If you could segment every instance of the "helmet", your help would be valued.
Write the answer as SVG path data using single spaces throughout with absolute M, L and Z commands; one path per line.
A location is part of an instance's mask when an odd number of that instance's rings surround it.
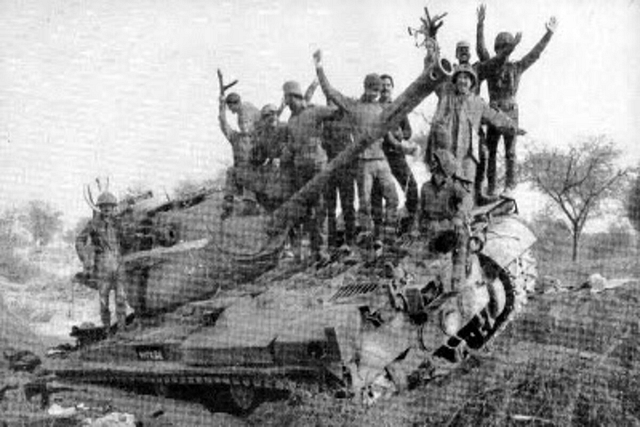
M 456 45 L 456 51 L 461 48 L 464 47 L 471 49 L 471 45 L 469 41 L 465 40 L 460 40 Z
M 232 92 L 227 95 L 225 100 L 226 104 L 234 104 L 239 103 L 241 102 L 241 98 L 240 95 L 234 92 Z
M 283 86 L 283 90 L 285 95 L 294 95 L 303 98 L 303 94 L 300 85 L 297 81 L 286 81 Z
M 494 50 L 497 50 L 496 51 L 501 47 L 505 45 L 510 45 L 514 43 L 515 39 L 513 35 L 511 33 L 507 32 L 500 32 L 496 37 L 494 44 Z
M 106 191 L 102 193 L 101 193 L 98 198 L 96 204 L 97 206 L 108 205 L 117 205 L 118 202 L 117 199 L 112 193 Z
M 278 107 L 276 105 L 272 104 L 267 104 L 261 108 L 261 116 L 264 117 L 272 113 L 276 113 L 278 111 Z
M 364 87 L 365 89 L 372 88 L 381 88 L 382 84 L 382 81 L 379 75 L 375 73 L 367 74 L 364 80 Z
M 452 83 L 456 81 L 458 75 L 462 73 L 466 73 L 471 77 L 472 81 L 472 87 L 476 86 L 477 82 L 477 76 L 475 71 L 471 65 L 467 64 L 461 64 L 457 66 L 456 65 L 454 72 L 452 76 Z
M 451 152 L 444 149 L 437 149 L 433 155 L 434 159 L 434 168 L 442 171 L 447 177 L 451 177 L 455 175 L 458 171 L 458 167 L 457 162 L 455 156 Z

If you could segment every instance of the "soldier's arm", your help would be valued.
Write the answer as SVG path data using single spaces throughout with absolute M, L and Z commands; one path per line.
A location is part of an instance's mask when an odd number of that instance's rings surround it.
M 528 54 L 527 54 L 519 61 L 517 63 L 520 72 L 523 72 L 536 62 L 539 58 L 541 54 L 547 46 L 557 27 L 557 20 L 553 16 L 546 25 L 547 30 L 544 36 L 540 40 L 532 49 Z
M 314 95 L 316 90 L 319 85 L 319 81 L 316 77 L 311 83 L 307 89 L 304 95 L 304 100 L 308 103 L 310 102 Z
M 483 101 L 481 101 L 482 107 L 482 120 L 505 132 L 523 134 L 523 131 L 519 130 L 515 122 L 509 118 L 506 114 L 496 109 L 492 108 Z
M 225 137 L 231 142 L 234 138 L 235 131 L 232 129 L 227 120 L 226 113 L 226 103 L 224 97 L 221 96 L 219 99 L 219 122 L 220 128 Z
M 478 9 L 477 14 L 477 20 L 476 43 L 476 53 L 481 63 L 490 59 L 490 55 L 488 49 L 487 51 L 484 35 L 484 22 L 486 10 L 486 6 L 483 4 L 481 4 Z
M 88 257 L 86 251 L 87 246 L 89 245 L 89 241 L 92 228 L 91 226 L 91 222 L 90 220 L 76 237 L 75 242 L 75 249 L 78 256 L 84 267 L 88 261 Z
M 348 111 L 350 102 L 348 98 L 332 87 L 329 82 L 324 71 L 322 63 L 322 54 L 320 50 L 317 50 L 314 54 L 314 61 L 315 63 L 317 76 L 321 87 L 328 101 L 333 102 L 340 110 Z

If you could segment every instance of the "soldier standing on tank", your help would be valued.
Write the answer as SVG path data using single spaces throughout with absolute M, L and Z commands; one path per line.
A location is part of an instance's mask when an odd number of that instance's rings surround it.
M 357 181 L 359 204 L 359 222 L 364 235 L 370 235 L 373 230 L 377 245 L 382 245 L 380 238 L 389 242 L 396 238 L 398 198 L 395 186 L 395 182 L 387 159 L 382 149 L 383 138 L 378 138 L 361 153 L 358 164 Z M 344 96 L 330 85 L 324 71 L 322 63 L 322 54 L 319 49 L 314 54 L 317 75 L 322 89 L 326 97 L 345 113 L 353 128 L 354 140 L 358 141 L 364 138 L 369 138 L 378 133 L 379 117 L 384 107 L 377 101 L 382 87 L 382 82 L 378 74 L 368 74 L 364 80 L 364 94 L 358 99 L 354 99 Z M 376 179 L 381 186 L 385 202 L 384 223 L 372 228 L 372 216 L 371 195 L 373 184 Z M 375 235 L 375 231 L 384 230 L 383 236 Z
M 111 290 L 115 291 L 116 312 L 118 328 L 122 330 L 126 324 L 126 298 L 124 285 L 126 278 L 121 258 L 122 254 L 121 249 L 123 238 L 122 227 L 115 215 L 117 200 L 113 194 L 105 191 L 98 198 L 96 203 L 98 211 L 76 238 L 75 247 L 86 273 L 97 280 L 100 302 L 100 315 L 103 327 L 108 330 L 111 325 L 111 316 L 109 306 L 109 297 Z M 92 257 L 88 252 L 89 248 L 93 253 Z M 93 257 L 93 266 L 89 263 Z
M 461 64 L 455 68 L 451 81 L 442 85 L 437 89 L 438 103 L 433 120 L 433 128 L 435 133 L 440 132 L 448 136 L 435 142 L 434 149 L 443 148 L 452 152 L 462 167 L 464 178 L 474 182 L 479 161 L 478 151 L 479 147 L 478 135 L 481 122 L 486 122 L 501 130 L 501 132 L 514 134 L 518 133 L 525 134 L 507 115 L 490 107 L 479 97 L 473 93 L 473 89 L 477 84 L 477 77 L 472 67 L 467 64 Z
M 229 125 L 226 115 L 226 108 L 230 105 L 234 105 L 234 109 L 236 104 L 240 105 L 239 96 L 237 99 L 233 96 L 238 94 L 231 93 L 226 98 L 222 94 L 219 99 L 219 123 L 221 131 L 230 143 L 232 147 L 233 159 L 233 166 L 228 169 L 226 173 L 226 177 L 221 218 L 224 220 L 232 214 L 234 197 L 236 195 L 242 194 L 246 191 L 245 187 L 247 182 L 250 178 L 249 170 L 250 166 L 250 159 L 253 143 L 253 134 L 245 131 L 236 131 Z M 244 127 L 253 129 L 253 121 L 250 127 L 246 122 Z M 232 102 L 228 103 L 231 97 Z
M 398 182 L 405 195 L 405 207 L 407 214 L 399 223 L 399 234 L 403 234 L 409 231 L 414 221 L 418 206 L 418 189 L 416 180 L 406 160 L 406 155 L 414 154 L 418 148 L 414 145 L 410 145 L 405 142 L 411 139 L 412 131 L 408 116 L 404 116 L 397 130 L 387 133 L 384 139 L 382 147 L 394 177 Z M 394 82 L 391 75 L 381 74 L 382 87 L 379 100 L 380 104 L 391 104 Z M 377 216 L 382 215 L 382 196 L 381 187 L 376 182 L 373 187 L 371 199 L 372 209 L 372 215 Z M 379 219 L 373 222 L 381 222 Z
M 225 104 L 232 113 L 237 115 L 238 128 L 241 132 L 248 133 L 253 132 L 260 119 L 260 110 L 252 104 L 248 102 L 243 102 L 239 94 L 232 92 L 227 95 L 225 99 Z
M 294 183 L 296 190 L 300 189 L 316 175 L 322 171 L 327 165 L 327 156 L 322 144 L 322 128 L 323 122 L 333 116 L 335 109 L 324 106 L 311 105 L 306 103 L 299 83 L 295 81 L 288 81 L 283 86 L 285 101 L 291 112 L 287 125 L 288 139 L 282 160 L 283 163 L 292 165 L 294 173 Z M 315 261 L 325 261 L 329 258 L 324 246 L 324 235 L 323 231 L 325 210 L 323 198 L 319 197 L 314 200 L 309 201 L 305 207 L 307 211 L 304 227 L 309 235 L 311 250 Z
M 493 72 L 487 75 L 490 105 L 504 112 L 517 124 L 519 119 L 518 107 L 516 97 L 521 77 L 526 70 L 537 61 L 543 51 L 546 47 L 557 28 L 557 22 L 554 16 L 546 24 L 546 33 L 533 49 L 520 60 L 514 62 L 507 60 L 503 65 Z M 487 132 L 488 162 L 487 175 L 489 194 L 494 194 L 496 190 L 497 149 L 500 138 L 504 139 L 505 149 L 506 172 L 505 181 L 505 190 L 509 191 L 514 189 L 517 183 L 516 178 L 516 135 L 512 133 L 506 133 L 494 126 L 489 125 Z M 478 11 L 477 42 L 477 54 L 481 61 L 486 61 L 491 58 L 485 44 L 484 33 L 485 6 L 481 5 Z M 496 55 L 500 55 L 505 49 L 510 49 L 516 39 L 510 32 L 502 32 L 497 35 L 494 45 Z
M 431 247 L 440 252 L 448 252 L 452 249 L 452 259 L 451 290 L 457 290 L 459 285 L 464 279 L 466 275 L 467 252 L 469 233 L 470 212 L 473 206 L 473 199 L 470 189 L 472 181 L 464 177 L 461 171 L 461 165 L 451 152 L 443 149 L 437 149 L 433 156 L 434 160 L 431 166 L 431 180 L 426 182 L 421 189 L 420 200 L 420 207 L 418 211 L 418 230 L 429 242 Z M 453 237 L 445 240 L 446 232 L 453 232 Z

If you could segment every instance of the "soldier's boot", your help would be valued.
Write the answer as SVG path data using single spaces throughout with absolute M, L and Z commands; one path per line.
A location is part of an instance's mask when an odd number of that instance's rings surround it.
M 111 317 L 110 312 L 108 306 L 105 308 L 101 306 L 100 316 L 101 318 L 101 322 L 103 327 L 107 333 L 110 329 L 111 325 Z
M 505 183 L 505 192 L 508 193 L 512 192 L 516 186 L 516 162 L 515 153 L 511 153 L 507 152 L 506 155 L 506 160 Z
M 496 201 L 499 200 L 499 196 L 495 195 L 487 195 L 483 193 L 481 187 L 476 186 L 474 189 L 475 204 L 478 206 L 482 206 L 487 205 Z

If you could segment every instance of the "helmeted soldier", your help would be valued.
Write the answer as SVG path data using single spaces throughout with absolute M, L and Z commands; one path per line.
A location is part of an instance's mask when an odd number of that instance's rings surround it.
M 536 62 L 548 44 L 557 27 L 557 20 L 552 16 L 546 24 L 546 33 L 527 55 L 518 61 L 509 61 L 508 57 L 514 46 L 519 40 L 519 33 L 515 36 L 508 32 L 502 32 L 497 35 L 494 45 L 496 56 L 503 54 L 508 49 L 507 58 L 500 67 L 488 73 L 486 77 L 489 91 L 490 105 L 504 112 L 517 124 L 519 119 L 518 107 L 516 97 L 522 75 L 532 64 Z M 501 136 L 505 144 L 505 157 L 506 163 L 505 190 L 510 190 L 516 187 L 516 134 L 505 132 L 499 128 L 489 125 L 487 132 L 488 162 L 487 175 L 489 194 L 494 193 L 496 189 L 497 147 Z M 478 11 L 477 44 L 477 54 L 481 61 L 486 61 L 491 58 L 485 44 L 483 26 L 485 15 L 485 8 L 483 4 Z
M 458 284 L 464 279 L 467 254 L 469 219 L 469 214 L 473 205 L 473 198 L 469 187 L 473 181 L 466 178 L 459 162 L 449 150 L 437 149 L 433 156 L 434 160 L 431 166 L 431 180 L 425 183 L 421 189 L 420 204 L 418 215 L 418 229 L 421 235 L 425 237 L 437 251 L 444 252 L 452 251 L 452 289 L 455 290 Z M 448 246 L 447 241 L 452 248 L 444 248 L 441 246 Z
M 97 198 L 96 205 L 99 210 L 76 237 L 75 247 L 86 273 L 95 278 L 98 287 L 100 302 L 100 315 L 103 326 L 108 329 L 111 325 L 111 316 L 109 306 L 109 296 L 112 288 L 115 292 L 117 324 L 120 329 L 124 328 L 126 321 L 125 275 L 121 261 L 121 246 L 123 239 L 121 226 L 115 217 L 115 212 L 117 205 L 117 198 L 112 194 L 106 191 Z

